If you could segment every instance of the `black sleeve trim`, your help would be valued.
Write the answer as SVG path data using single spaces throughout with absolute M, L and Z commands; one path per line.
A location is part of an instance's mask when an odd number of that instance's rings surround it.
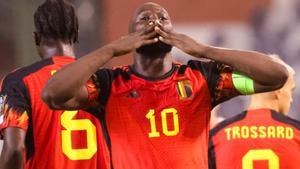
M 210 137 L 209 142 L 208 155 L 208 159 L 209 169 L 216 169 L 216 161 L 215 150 L 213 142 L 211 138 Z
M 209 139 L 208 157 L 209 169 L 216 169 L 216 164 L 215 147 L 212 138 L 214 136 L 221 130 L 227 126 L 237 121 L 244 119 L 246 117 L 247 111 L 245 111 L 233 117 L 228 119 L 221 122 L 214 128 L 210 130 Z
M 273 110 L 271 110 L 271 117 L 275 120 L 283 123 L 288 124 L 298 129 L 299 131 L 300 129 L 300 121 L 293 119 L 280 113 Z
M 210 130 L 210 138 L 217 134 L 218 132 L 227 126 L 237 121 L 241 120 L 245 118 L 247 114 L 247 111 L 245 111 L 237 115 L 223 121 L 218 124 L 217 126 Z
M 104 138 L 108 147 L 110 154 L 110 165 L 112 169 L 113 169 L 112 157 L 112 153 L 111 140 L 108 131 L 106 120 L 106 115 L 105 108 L 107 103 L 110 96 L 113 81 L 114 81 L 120 74 L 124 80 L 128 80 L 131 78 L 130 77 L 129 73 L 125 71 L 120 68 L 118 68 L 114 70 L 108 69 L 102 69 L 96 72 L 95 76 L 94 77 L 94 82 L 100 90 L 99 91 L 99 100 L 101 105 L 99 109 L 98 108 L 99 116 L 97 116 L 101 123 Z
M 109 69 L 102 69 L 98 71 L 97 71 L 94 77 L 93 76 L 93 80 L 99 89 L 99 99 L 100 103 L 103 107 L 104 108 L 107 103 L 110 94 L 113 78 L 113 71 Z
M 188 66 L 195 70 L 199 70 L 205 78 L 206 81 L 208 86 L 211 97 L 211 101 L 213 108 L 216 104 L 215 103 L 214 97 L 215 99 L 215 93 L 214 91 L 220 78 L 220 76 L 212 76 L 216 74 L 220 74 L 220 73 L 217 68 L 217 63 L 213 61 L 207 61 L 203 62 L 195 60 L 191 60 L 188 62 Z
M 31 101 L 29 91 L 28 91 L 26 86 L 23 81 L 24 78 L 48 65 L 50 65 L 54 63 L 51 57 L 48 59 L 42 60 L 26 67 L 21 68 L 7 75 L 3 81 L 3 82 L 0 95 L 4 95 L 11 94 L 13 95 L 20 94 L 19 98 L 25 103 L 22 103 L 8 100 L 6 101 L 9 102 L 9 105 L 12 104 L 11 106 L 16 105 L 16 106 L 13 107 L 19 107 L 17 106 L 23 107 L 22 110 L 15 110 L 21 112 L 25 110 L 27 111 L 29 119 L 28 123 L 28 127 L 25 140 L 26 150 L 26 158 L 27 160 L 31 158 L 34 154 L 35 151 L 34 146 L 33 127 L 32 116 Z
M 28 111 L 28 116 L 29 120 L 28 121 L 28 127 L 25 140 L 26 148 L 26 159 L 28 160 L 33 156 L 35 151 L 34 144 L 34 137 L 33 124 L 31 110 L 29 113 Z

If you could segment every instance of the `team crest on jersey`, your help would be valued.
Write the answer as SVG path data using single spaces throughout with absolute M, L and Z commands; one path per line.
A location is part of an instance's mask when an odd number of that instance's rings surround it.
M 176 86 L 178 94 L 181 100 L 182 99 L 187 99 L 192 97 L 193 96 L 193 92 L 192 87 L 190 80 L 179 80 L 181 81 L 177 81 Z

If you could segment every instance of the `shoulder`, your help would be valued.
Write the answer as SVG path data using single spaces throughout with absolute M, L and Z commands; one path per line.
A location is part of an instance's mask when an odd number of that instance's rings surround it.
M 42 60 L 34 63 L 28 66 L 22 67 L 15 70 L 7 74 L 2 80 L 2 85 L 1 90 L 2 90 L 8 87 L 8 86 L 19 85 L 23 83 L 23 79 L 28 76 L 37 71 L 48 65 L 54 64 L 51 58 L 48 59 Z
M 275 120 L 281 122 L 285 124 L 290 125 L 297 129 L 298 130 L 300 130 L 300 121 L 297 120 L 289 117 L 273 110 L 271 110 L 271 117 Z
M 11 81 L 19 79 L 19 80 L 39 70 L 48 65 L 49 65 L 53 64 L 53 60 L 50 58 L 48 59 L 47 59 L 39 61 L 27 66 L 19 68 L 11 72 L 5 76 L 4 81 Z
M 212 137 L 218 133 L 220 131 L 226 127 L 235 123 L 241 120 L 242 120 L 246 117 L 247 113 L 247 111 L 243 111 L 243 112 L 230 118 L 223 121 L 218 124 L 217 126 L 210 130 L 210 137 Z
M 119 67 L 113 67 L 112 69 L 106 68 L 99 69 L 94 75 L 95 77 L 93 78 L 100 79 L 104 79 L 113 80 L 119 76 L 121 76 L 125 79 L 129 79 L 130 73 L 131 75 L 130 66 L 121 66 Z

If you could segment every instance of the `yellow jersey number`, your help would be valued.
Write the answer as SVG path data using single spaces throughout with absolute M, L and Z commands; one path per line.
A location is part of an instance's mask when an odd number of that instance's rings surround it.
M 64 111 L 61 116 L 61 125 L 66 129 L 62 131 L 61 135 L 62 139 L 62 150 L 63 152 L 69 159 L 74 160 L 87 160 L 92 158 L 97 151 L 97 141 L 96 128 L 94 124 L 88 119 L 73 119 L 73 117 L 79 112 L 77 111 Z M 73 149 L 72 146 L 72 131 L 86 131 L 87 135 L 88 136 L 84 139 L 87 139 L 87 148 L 81 149 Z
M 97 151 L 97 141 L 96 128 L 94 124 L 88 119 L 79 119 L 73 120 L 73 117 L 79 112 L 77 111 L 64 111 L 61 116 L 61 125 L 66 129 L 62 131 L 61 135 L 62 139 L 62 150 L 63 152 L 69 159 L 74 160 L 87 160 L 92 158 Z M 71 137 L 72 131 L 79 131 L 81 130 L 86 131 L 87 135 L 87 148 L 83 149 L 73 149 L 72 146 L 72 139 Z M 53 70 L 49 73 L 53 76 L 56 72 L 56 70 Z
M 256 160 L 266 160 L 268 161 L 268 165 L 269 169 L 279 169 L 279 157 L 270 149 L 258 149 L 254 150 L 250 150 L 243 156 L 242 161 L 242 169 L 254 169 L 253 165 L 253 161 Z
M 179 132 L 179 120 L 177 110 L 174 108 L 166 108 L 168 109 L 163 109 L 161 112 L 161 116 L 162 130 L 163 134 L 167 136 L 174 136 L 178 134 Z M 150 138 L 155 137 L 160 137 L 160 132 L 158 132 L 156 126 L 155 111 L 154 109 L 150 109 L 146 115 L 146 117 L 150 122 L 150 133 L 148 133 L 148 135 Z M 171 130 L 168 128 L 167 117 L 168 114 L 171 114 L 173 118 L 173 124 L 174 128 Z

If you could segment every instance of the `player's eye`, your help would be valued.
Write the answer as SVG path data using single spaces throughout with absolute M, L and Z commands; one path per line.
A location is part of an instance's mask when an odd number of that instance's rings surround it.
M 169 18 L 163 16 L 159 18 L 161 21 L 165 21 Z
M 142 16 L 140 20 L 144 21 L 148 21 L 150 19 L 149 16 L 143 16 L 143 18 Z

